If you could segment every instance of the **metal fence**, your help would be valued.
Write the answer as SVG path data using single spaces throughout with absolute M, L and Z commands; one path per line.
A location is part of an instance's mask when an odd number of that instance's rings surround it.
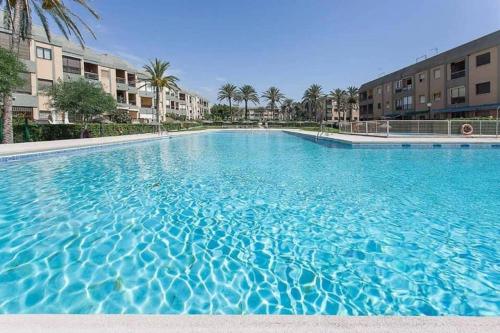
M 458 120 L 381 120 L 371 121 L 345 122 L 340 124 L 339 132 L 345 134 L 368 135 L 392 137 L 417 136 L 464 136 L 464 124 L 468 130 L 472 129 L 472 133 L 466 135 L 471 136 L 499 136 L 500 132 L 500 123 L 495 120 Z

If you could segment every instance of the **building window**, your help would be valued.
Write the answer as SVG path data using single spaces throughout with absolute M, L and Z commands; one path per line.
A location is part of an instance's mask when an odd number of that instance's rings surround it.
M 388 101 L 386 101 L 386 109 L 390 109 L 390 102 Z
M 440 101 L 441 101 L 441 92 L 437 92 L 433 94 L 433 99 L 435 102 Z
M 489 64 L 491 60 L 490 58 L 491 58 L 490 52 L 489 52 L 476 56 L 476 67 L 478 67 L 484 65 Z
M 23 84 L 20 86 L 16 87 L 15 92 L 18 93 L 26 94 L 30 94 L 32 93 L 31 80 L 31 75 L 30 73 L 22 72 L 18 74 L 23 80 Z
M 389 85 L 387 85 L 386 90 L 388 92 L 390 92 L 391 86 Z
M 406 96 L 404 97 L 403 98 L 403 109 L 406 110 L 407 110 L 412 108 L 412 96 Z
M 380 87 L 378 87 L 377 90 L 378 95 L 381 95 L 382 93 L 382 88 Z
M 426 96 L 424 95 L 420 95 L 419 98 L 419 103 L 422 104 L 426 103 Z
M 403 102 L 402 99 L 397 99 L 396 98 L 395 103 L 396 110 L 402 110 L 403 107 L 402 106 Z
M 47 48 L 39 47 L 37 47 L 36 50 L 37 58 L 48 60 L 52 60 L 52 50 Z
M 77 58 L 67 57 L 68 56 L 63 56 L 62 61 L 63 59 L 63 72 L 72 74 L 76 74 L 80 75 L 81 73 L 81 60 Z
M 38 87 L 38 91 L 45 91 L 49 89 L 53 86 L 53 81 L 51 80 L 38 79 L 37 82 Z
M 463 60 L 458 62 L 452 63 L 450 65 L 451 75 L 451 79 L 455 79 L 466 76 L 465 75 L 465 60 Z
M 482 83 L 476 84 L 476 95 L 485 94 L 491 93 L 490 92 L 490 82 L 486 82 Z
M 425 73 L 419 73 L 418 77 L 419 81 L 419 82 L 423 82 L 425 78 Z
M 450 89 L 451 103 L 452 104 L 456 104 L 465 103 L 465 86 L 458 86 L 460 87 L 455 87 Z
M 439 69 L 434 69 L 433 73 L 434 75 L 434 79 L 440 79 L 441 77 L 441 69 L 437 68 Z
M 381 103 L 378 103 L 377 105 L 377 109 L 380 110 L 381 108 Z

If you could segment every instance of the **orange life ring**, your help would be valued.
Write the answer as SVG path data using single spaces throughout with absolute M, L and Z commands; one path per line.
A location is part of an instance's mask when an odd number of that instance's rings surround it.
M 461 126 L 461 133 L 464 135 L 472 135 L 473 133 L 473 126 L 467 123 Z

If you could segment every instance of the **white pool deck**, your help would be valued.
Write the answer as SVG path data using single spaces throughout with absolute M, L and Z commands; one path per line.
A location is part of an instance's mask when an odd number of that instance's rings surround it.
M 309 332 L 369 332 L 380 333 L 384 332 L 473 333 L 500 333 L 500 317 L 385 317 L 381 316 L 365 317 L 327 316 L 234 316 L 216 315 L 212 316 L 202 315 L 195 316 L 149 315 L 0 315 L 0 332 L 19 333 L 35 333 L 39 332 L 64 333 L 69 332 L 73 333 L 86 332 L 104 333 L 153 332 L 255 332 L 263 333 L 272 332 L 290 332 L 294 333 Z M 145 134 L 98 138 L 53 141 L 0 145 L 0 156 L 20 155 L 123 143 L 188 135 L 202 132 L 221 131 L 221 128 L 201 131 L 171 132 L 166 135 Z M 334 134 L 321 134 L 320 137 L 350 144 L 397 144 L 401 143 L 416 144 L 461 144 L 465 143 L 492 144 L 500 143 L 499 138 L 459 138 L 435 137 L 389 138 Z M 289 128 L 288 132 L 316 137 L 318 133 Z M 243 131 L 280 131 L 283 129 L 239 129 Z
M 133 333 L 146 332 L 150 333 L 169 332 L 211 332 L 268 333 L 272 332 L 309 333 L 323 332 L 350 333 L 366 332 L 375 333 L 480 333 L 498 333 L 500 328 L 500 319 L 496 317 L 355 317 L 329 316 L 255 316 L 197 315 L 191 316 L 181 315 L 44 315 L 2 315 L 0 319 L 0 332 L 17 333 L 78 333 L 82 332 L 103 333 Z
M 60 150 L 80 148 L 130 142 L 188 135 L 204 132 L 223 131 L 283 131 L 310 136 L 311 137 L 337 141 L 343 143 L 355 145 L 413 144 L 417 145 L 434 144 L 500 144 L 500 138 L 490 137 L 388 137 L 390 138 L 383 137 L 341 134 L 322 133 L 318 136 L 317 132 L 294 129 L 254 129 L 208 129 L 196 131 L 186 131 L 165 133 L 161 136 L 157 134 L 143 134 L 96 138 L 49 141 L 22 143 L 0 145 L 0 156 L 9 156 Z

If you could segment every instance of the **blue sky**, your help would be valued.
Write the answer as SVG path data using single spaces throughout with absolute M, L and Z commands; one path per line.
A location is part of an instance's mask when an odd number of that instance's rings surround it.
M 205 95 L 215 102 L 217 90 L 223 83 L 251 84 L 260 92 L 275 84 L 290 98 L 300 99 L 305 88 L 313 83 L 321 84 L 327 92 L 337 87 L 344 88 L 350 85 L 357 85 L 415 62 L 417 57 L 433 54 L 436 47 L 440 52 L 500 29 L 500 0 L 420 0 L 416 1 L 388 0 L 375 1 L 337 0 L 151 0 L 132 1 L 116 0 L 93 0 L 94 7 L 100 12 L 102 19 L 93 24 L 98 40 L 87 39 L 89 46 L 124 57 L 134 65 L 139 66 L 149 59 L 157 57 L 170 61 L 174 74 L 180 77 L 182 86 Z

